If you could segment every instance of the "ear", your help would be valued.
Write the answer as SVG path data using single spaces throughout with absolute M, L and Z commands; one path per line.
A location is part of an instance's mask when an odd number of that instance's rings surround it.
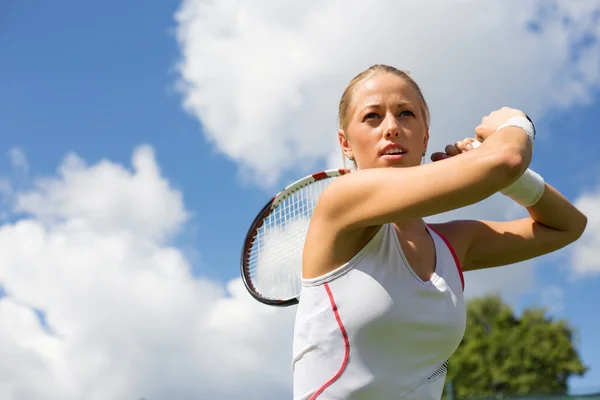
M 427 149 L 430 136 L 429 135 L 429 129 L 427 129 L 424 136 L 423 141 L 423 153 L 425 153 Z
M 338 138 L 340 146 L 342 150 L 342 151 L 347 158 L 352 158 L 354 157 L 350 143 L 344 131 L 340 129 L 338 132 Z

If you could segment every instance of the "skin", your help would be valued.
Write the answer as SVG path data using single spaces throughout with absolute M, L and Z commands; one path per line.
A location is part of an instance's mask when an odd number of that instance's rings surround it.
M 304 278 L 314 278 L 334 270 L 348 261 L 373 237 L 382 224 L 393 223 L 410 266 L 421 279 L 429 281 L 435 269 L 435 247 L 422 218 L 479 202 L 511 184 L 525 171 L 531 160 L 531 144 L 526 134 L 519 128 L 511 127 L 495 130 L 512 116 L 525 116 L 522 111 L 504 107 L 486 116 L 475 130 L 476 138 L 466 138 L 432 155 L 433 164 L 419 165 L 429 140 L 429 134 L 424 117 L 420 111 L 420 101 L 414 89 L 400 77 L 389 73 L 378 73 L 356 85 L 351 101 L 347 129 L 338 131 L 340 145 L 345 155 L 355 159 L 357 171 L 335 180 L 321 195 L 313 214 L 304 248 L 302 273 Z M 448 238 L 454 248 L 465 271 L 511 264 L 555 251 L 578 239 L 585 229 L 586 217 L 555 189 L 548 185 L 540 201 L 528 209 L 530 217 L 507 222 L 464 220 L 430 225 Z M 389 144 L 401 145 L 407 151 L 403 157 L 385 157 L 382 150 Z M 471 144 L 476 139 L 484 143 L 473 151 Z

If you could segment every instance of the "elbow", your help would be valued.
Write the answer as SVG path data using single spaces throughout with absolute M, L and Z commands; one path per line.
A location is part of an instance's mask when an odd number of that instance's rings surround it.
M 587 224 L 587 217 L 578 211 L 577 215 L 573 215 L 569 216 L 570 223 L 569 226 L 564 229 L 560 230 L 563 241 L 563 246 L 566 246 L 577 241 L 584 234 Z
M 585 231 L 587 224 L 587 216 L 579 211 L 577 217 L 572 218 L 573 224 L 570 230 L 573 242 L 577 240 L 582 236 Z
M 571 226 L 567 229 L 561 232 L 563 241 L 560 247 L 564 247 L 569 245 L 577 241 L 582 236 L 585 231 L 587 223 L 587 218 L 585 215 L 581 214 L 576 221 L 572 221 Z

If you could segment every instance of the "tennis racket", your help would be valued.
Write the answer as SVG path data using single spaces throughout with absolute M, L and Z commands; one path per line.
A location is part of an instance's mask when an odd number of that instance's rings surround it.
M 281 191 L 266 204 L 251 224 L 244 241 L 241 256 L 241 275 L 246 288 L 255 299 L 262 303 L 273 306 L 288 306 L 297 304 L 301 289 L 302 254 L 309 223 L 317 200 L 324 188 L 334 179 L 350 172 L 346 169 L 335 169 L 312 174 L 296 181 Z

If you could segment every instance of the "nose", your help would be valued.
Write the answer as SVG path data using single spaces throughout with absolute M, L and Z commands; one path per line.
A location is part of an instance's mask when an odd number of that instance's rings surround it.
M 391 138 L 392 136 L 397 137 L 399 136 L 400 126 L 396 118 L 392 116 L 388 116 L 388 118 L 386 118 L 386 122 L 384 124 L 384 136 L 387 138 Z

